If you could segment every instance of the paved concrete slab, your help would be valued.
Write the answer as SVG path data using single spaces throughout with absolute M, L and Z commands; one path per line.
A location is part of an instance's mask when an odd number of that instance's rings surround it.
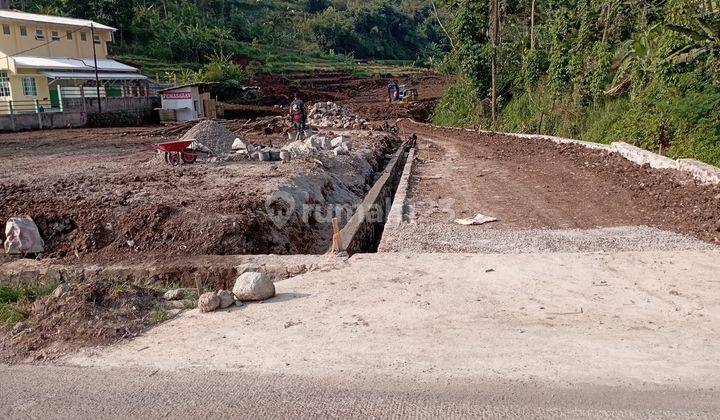
M 636 387 L 648 383 L 686 387 L 711 387 L 720 385 L 720 277 L 720 251 L 684 251 L 581 254 L 478 255 L 466 254 L 367 254 L 354 256 L 341 268 L 320 270 L 277 283 L 278 296 L 270 301 L 210 314 L 187 313 L 128 343 L 68 358 L 65 363 L 81 366 L 154 368 L 169 371 L 191 369 L 293 374 L 316 377 L 358 377 L 373 375 L 415 382 L 454 380 L 517 380 L 561 384 L 594 384 Z

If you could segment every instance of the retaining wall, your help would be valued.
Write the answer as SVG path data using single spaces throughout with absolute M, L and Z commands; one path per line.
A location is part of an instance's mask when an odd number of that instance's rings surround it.
M 117 98 L 101 98 L 102 112 L 108 112 L 151 111 L 156 108 L 160 108 L 160 102 L 158 98 L 146 97 L 121 97 Z M 97 102 L 97 98 L 85 97 L 87 98 L 67 98 L 63 99 L 63 106 L 65 111 L 76 112 L 81 112 L 92 113 L 97 111 L 98 107 Z
M 383 173 L 368 193 L 351 218 L 340 232 L 340 250 L 346 252 L 350 255 L 361 252 L 371 252 L 376 250 L 381 238 L 385 221 L 391 210 L 393 202 L 393 197 L 401 177 L 407 156 L 407 148 L 404 143 L 396 153 L 386 167 Z
M 9 115 L 0 115 L 0 131 L 14 131 L 57 128 L 70 128 L 81 127 L 86 124 L 86 114 L 79 112 L 48 112 L 44 113 L 32 113 Z
M 308 255 L 290 256 L 266 255 L 232 255 L 230 256 L 196 256 L 159 261 L 138 261 L 131 263 L 113 263 L 101 266 L 90 264 L 63 264 L 50 259 L 41 261 L 22 259 L 0 264 L 0 285 L 19 287 L 35 287 L 65 283 L 96 281 L 128 282 L 135 284 L 160 286 L 177 285 L 183 287 L 195 287 L 195 274 L 199 275 L 200 280 L 204 286 L 220 289 L 231 289 L 238 274 L 238 269 L 244 265 L 250 264 L 276 281 L 304 273 L 320 267 L 327 263 L 323 256 Z

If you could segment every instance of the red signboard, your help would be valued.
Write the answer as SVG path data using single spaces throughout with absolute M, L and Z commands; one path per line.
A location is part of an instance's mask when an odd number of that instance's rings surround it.
M 167 100 L 178 99 L 192 99 L 191 92 L 165 92 L 161 94 L 162 98 Z

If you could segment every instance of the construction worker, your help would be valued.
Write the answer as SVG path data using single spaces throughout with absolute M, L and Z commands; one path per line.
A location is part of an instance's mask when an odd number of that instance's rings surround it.
M 289 119 L 292 123 L 296 130 L 296 135 L 295 139 L 296 141 L 304 139 L 307 117 L 307 113 L 305 103 L 299 98 L 299 94 L 295 93 L 293 102 L 290 104 L 289 111 Z
M 388 98 L 389 102 L 392 102 L 399 99 L 400 89 L 398 82 L 395 80 L 391 80 L 393 81 L 389 82 L 387 87 L 388 89 Z

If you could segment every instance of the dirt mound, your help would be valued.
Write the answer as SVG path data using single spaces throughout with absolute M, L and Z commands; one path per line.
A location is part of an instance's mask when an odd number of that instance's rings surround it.
M 181 138 L 185 140 L 194 140 L 209 149 L 215 156 L 223 156 L 232 152 L 231 146 L 237 136 L 220 124 L 211 120 L 205 120 L 198 123 L 184 134 Z
M 133 337 L 163 319 L 161 307 L 162 302 L 160 292 L 126 283 L 90 282 L 80 284 L 64 285 L 65 289 L 58 297 L 54 294 L 38 299 L 26 309 L 30 317 L 24 322 L 25 328 L 18 332 L 9 332 L 0 343 L 0 360 L 21 360 L 31 356 L 37 360 L 51 358 L 82 347 L 108 344 L 118 340 Z

